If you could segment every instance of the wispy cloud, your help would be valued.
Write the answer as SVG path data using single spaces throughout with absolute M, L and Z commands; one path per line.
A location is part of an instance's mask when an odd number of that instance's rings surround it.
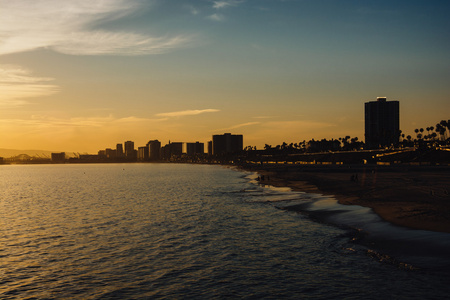
M 37 130 L 39 131 L 44 129 L 49 130 L 49 129 L 56 130 L 54 129 L 62 130 L 65 128 L 86 128 L 90 129 L 95 128 L 107 128 L 113 126 L 123 126 L 124 123 L 130 123 L 134 124 L 143 123 L 153 123 L 160 122 L 161 119 L 142 118 L 133 116 L 118 118 L 112 115 L 95 117 L 69 117 L 65 118 L 43 115 L 33 115 L 28 119 L 6 119 L 0 120 L 0 125 L 5 124 L 17 126 L 24 128 L 28 127 L 31 130 Z
M 163 53 L 170 49 L 175 48 L 181 44 L 187 44 L 189 40 L 189 37 L 179 36 L 168 38 L 152 38 L 137 34 L 123 33 L 115 33 L 99 31 L 97 32 L 92 32 L 87 35 L 84 33 L 75 33 L 70 35 L 72 38 L 64 44 L 54 46 L 53 49 L 62 53 L 76 55 L 98 55 L 102 54 L 106 55 L 110 54 L 117 55 L 133 55 L 158 54 Z
M 185 7 L 187 8 L 192 15 L 198 15 L 200 12 L 197 8 L 192 5 L 186 5 Z
M 26 51 L 42 48 L 50 49 L 63 53 L 75 55 L 97 55 L 101 54 L 130 55 L 152 54 L 165 52 L 170 49 L 184 46 L 192 41 L 192 37 L 179 35 L 158 37 L 132 32 L 115 32 L 106 30 L 92 29 L 102 23 L 133 14 L 149 2 L 118 0 L 101 1 L 81 0 L 74 1 L 42 0 L 29 1 L 25 0 L 0 0 L 0 6 L 2 10 L 2 16 L 0 20 L 0 55 Z
M 244 123 L 236 125 L 227 128 L 217 129 L 213 131 L 223 131 L 236 129 L 249 126 L 261 124 L 261 122 L 246 122 L 248 123 Z
M 280 116 L 256 116 L 252 118 L 256 119 L 270 119 L 277 118 Z
M 245 1 L 241 0 L 220 0 L 218 1 L 212 1 L 213 3 L 212 7 L 217 10 L 222 10 L 231 7 L 237 6 Z M 225 20 L 225 16 L 222 14 L 216 13 L 210 14 L 207 18 L 214 21 L 220 22 Z
M 47 82 L 52 81 L 52 78 L 36 77 L 33 76 L 31 71 L 18 66 L 8 65 L 0 65 L 0 88 L 1 92 L 0 97 L 0 107 L 13 107 L 22 106 L 28 103 L 24 98 L 27 98 L 41 96 L 47 96 L 55 93 L 59 91 L 59 89 L 56 85 L 48 84 Z
M 46 128 L 59 127 L 57 128 L 66 127 L 100 127 L 113 122 L 117 120 L 113 116 L 103 117 L 84 117 L 64 118 L 60 118 L 42 115 L 32 115 L 31 120 L 20 120 L 21 123 L 31 125 L 42 128 Z
M 60 117 L 65 113 L 57 112 L 46 115 L 34 115 L 28 118 L 14 118 L 8 119 L 4 118 L 0 119 L 0 132 L 6 133 L 2 135 L 2 146 L 14 148 L 25 148 L 29 147 L 41 149 L 79 149 L 76 151 L 91 151 L 94 153 L 102 148 L 115 145 L 115 141 L 119 142 L 132 138 L 140 137 L 142 142 L 148 138 L 148 135 L 154 136 L 164 131 L 166 126 L 158 126 L 163 119 L 159 118 L 146 118 L 134 116 L 116 117 L 112 115 L 84 117 Z M 143 129 L 140 133 L 135 131 L 137 127 Z M 58 136 L 57 140 L 54 136 Z
M 241 1 L 235 0 L 223 0 L 221 1 L 213 1 L 213 8 L 218 9 L 226 8 L 231 6 L 235 6 L 243 2 L 242 0 Z
M 208 19 L 215 21 L 219 21 L 218 22 L 226 20 L 225 19 L 225 17 L 224 16 L 220 14 L 215 13 L 213 14 L 209 16 L 208 15 Z
M 297 120 L 293 121 L 287 120 L 289 121 L 274 121 L 265 123 L 265 127 L 272 128 L 276 130 L 287 130 L 294 129 L 303 131 L 308 130 L 322 129 L 323 128 L 332 127 L 336 126 L 335 124 L 323 122 L 314 121 L 306 120 Z
M 177 117 L 186 116 L 203 114 L 204 113 L 218 112 L 221 110 L 215 109 L 205 109 L 201 110 L 187 110 L 174 112 L 162 113 L 156 114 L 156 116 L 161 117 Z

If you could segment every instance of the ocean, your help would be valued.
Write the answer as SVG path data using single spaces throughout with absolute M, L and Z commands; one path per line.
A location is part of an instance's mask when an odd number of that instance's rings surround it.
M 407 229 L 391 225 L 381 220 L 367 208 L 339 205 L 333 197 L 292 191 L 287 188 L 276 188 L 257 184 L 256 174 L 216 165 L 164 164 L 135 164 L 4 165 L 0 166 L 0 299 L 331 299 L 446 299 L 450 291 L 450 234 Z

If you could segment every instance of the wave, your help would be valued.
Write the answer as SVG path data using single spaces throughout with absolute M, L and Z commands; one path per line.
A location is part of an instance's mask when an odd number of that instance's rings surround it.
M 248 201 L 269 203 L 277 208 L 306 215 L 314 221 L 346 229 L 351 232 L 350 239 L 352 243 L 364 246 L 368 256 L 384 263 L 389 263 L 408 270 L 427 269 L 442 270 L 450 273 L 450 234 L 402 227 L 389 223 L 377 215 L 371 208 L 354 205 L 340 204 L 333 196 L 295 191 L 285 187 L 280 188 L 259 183 L 256 179 L 258 175 L 253 173 L 246 176 L 253 188 L 241 191 L 250 196 Z

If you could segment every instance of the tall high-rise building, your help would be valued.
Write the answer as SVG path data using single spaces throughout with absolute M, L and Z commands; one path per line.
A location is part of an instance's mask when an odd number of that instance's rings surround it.
M 156 161 L 160 159 L 161 143 L 157 140 L 150 140 L 147 144 L 147 145 L 149 149 L 149 160 L 154 161 Z
M 207 145 L 208 149 L 207 148 L 208 154 L 209 155 L 211 156 L 213 153 L 212 141 L 208 141 Z
M 116 147 L 116 156 L 118 157 L 122 157 L 124 156 L 123 145 L 121 144 L 117 144 Z
M 365 103 L 365 140 L 366 148 L 370 149 L 374 149 L 392 146 L 399 146 L 399 137 L 400 133 L 399 128 L 399 101 L 389 101 L 384 97 L 378 97 L 376 101 L 370 101 Z
M 229 153 L 238 152 L 243 150 L 243 136 L 241 135 L 233 135 L 230 133 L 226 133 L 222 135 L 213 135 L 212 140 L 212 149 L 213 155 L 224 154 Z
M 132 141 L 127 141 L 124 143 L 125 149 L 125 156 L 127 160 L 136 160 L 137 156 L 137 154 L 134 148 L 134 142 Z

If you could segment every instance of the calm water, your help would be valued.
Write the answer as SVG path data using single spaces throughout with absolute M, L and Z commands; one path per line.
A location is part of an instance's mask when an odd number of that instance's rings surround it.
M 217 166 L 168 164 L 109 164 L 104 165 L 54 165 L 0 166 L 0 299 L 7 299 L 125 299 L 185 298 L 206 299 L 244 298 L 250 299 L 311 298 L 381 299 L 387 298 L 416 299 L 441 299 L 449 296 L 450 235 L 403 229 L 384 223 L 364 208 L 337 205 L 333 198 L 259 186 L 253 179 L 255 175 Z M 302 209 L 303 214 L 285 210 L 294 205 Z

